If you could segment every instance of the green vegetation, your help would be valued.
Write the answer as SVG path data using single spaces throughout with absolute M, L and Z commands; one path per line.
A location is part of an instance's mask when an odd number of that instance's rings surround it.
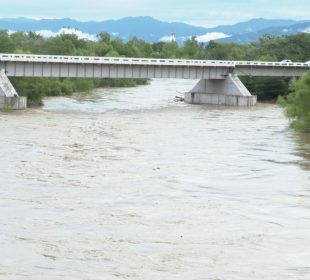
M 291 123 L 292 127 L 305 132 L 310 132 L 310 72 L 308 72 L 300 79 L 292 84 L 291 89 L 291 93 L 286 97 L 279 97 L 279 103 L 284 106 L 287 117 L 293 121 Z
M 302 33 L 292 36 L 276 37 L 268 35 L 261 38 L 259 42 L 246 45 L 241 45 L 230 43 L 221 43 L 212 41 L 207 44 L 199 43 L 194 36 L 180 45 L 175 42 L 166 42 L 148 43 L 135 37 L 125 43 L 119 38 L 114 39 L 107 33 L 99 33 L 97 42 L 80 39 L 75 35 L 64 34 L 53 38 L 46 39 L 32 32 L 26 33 L 17 32 L 10 35 L 5 31 L 0 31 L 0 53 L 27 53 L 59 55 L 102 56 L 169 58 L 200 59 L 243 60 L 278 61 L 285 59 L 302 62 L 310 60 L 310 34 Z M 15 78 L 11 81 L 20 94 L 28 96 L 29 102 L 33 104 L 41 104 L 43 96 L 50 96 L 69 95 L 77 91 L 83 92 L 99 86 L 133 86 L 147 83 L 148 79 L 67 79 Z M 241 79 L 253 94 L 258 95 L 259 100 L 276 100 L 279 95 L 287 95 L 289 91 L 290 79 L 284 78 L 247 78 Z
M 74 92 L 83 91 L 87 91 L 92 89 L 101 85 L 101 79 L 69 79 L 47 78 L 11 78 L 11 82 L 19 94 L 23 96 L 27 96 L 28 100 L 28 104 L 33 105 L 42 105 L 42 97 L 47 96 L 69 96 Z
M 110 79 L 106 78 L 101 81 L 101 86 L 106 87 L 134 87 L 140 85 L 144 85 L 148 83 L 148 79 L 128 79 L 124 78 Z
M 13 110 L 11 106 L 9 105 L 5 105 L 4 108 L 1 109 L 2 112 L 7 113 L 11 113 Z

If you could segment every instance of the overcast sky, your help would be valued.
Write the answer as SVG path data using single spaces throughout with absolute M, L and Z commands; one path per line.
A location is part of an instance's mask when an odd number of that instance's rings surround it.
M 168 21 L 178 21 L 185 22 L 196 25 L 200 25 L 209 27 L 221 24 L 233 23 L 254 18 L 262 17 L 266 18 L 297 19 L 310 19 L 310 0 L 208 0 L 104 0 L 0 0 L 1 7 L 0 12 L 0 17 L 22 17 L 45 18 L 56 18 L 69 17 L 82 20 L 97 20 L 116 19 L 128 16 L 138 16 L 145 15 L 152 16 L 158 19 Z

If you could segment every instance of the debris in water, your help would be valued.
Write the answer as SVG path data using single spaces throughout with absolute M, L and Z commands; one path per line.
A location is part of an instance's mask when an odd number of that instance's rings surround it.
M 176 96 L 175 95 L 174 101 L 177 102 L 184 102 L 184 97 Z

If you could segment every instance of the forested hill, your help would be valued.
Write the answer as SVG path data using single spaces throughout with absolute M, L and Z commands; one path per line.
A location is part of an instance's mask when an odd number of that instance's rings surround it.
M 279 37 L 269 36 L 264 36 L 256 43 L 245 45 L 240 45 L 232 43 L 211 42 L 207 44 L 199 43 L 194 36 L 180 45 L 175 42 L 163 42 L 149 43 L 136 37 L 125 42 L 120 39 L 112 39 L 108 33 L 101 33 L 98 42 L 80 39 L 75 35 L 62 35 L 52 38 L 46 39 L 34 33 L 23 33 L 19 32 L 10 34 L 4 31 L 0 31 L 0 53 L 23 53 L 69 55 L 141 57 L 166 58 L 203 59 L 239 60 L 280 61 L 284 59 L 288 59 L 298 62 L 310 61 L 310 34 L 302 33 L 295 35 Z M 105 85 L 124 86 L 144 83 L 147 81 L 129 80 L 118 80 L 68 79 L 51 79 L 37 78 L 34 80 L 23 78 L 15 79 L 12 81 L 20 94 L 29 96 L 29 102 L 40 103 L 43 95 L 68 95 L 75 91 L 82 91 L 90 89 L 94 87 Z M 252 93 L 258 95 L 260 99 L 273 99 L 280 95 L 285 95 L 288 91 L 289 79 L 261 78 L 247 78 L 243 80 Z

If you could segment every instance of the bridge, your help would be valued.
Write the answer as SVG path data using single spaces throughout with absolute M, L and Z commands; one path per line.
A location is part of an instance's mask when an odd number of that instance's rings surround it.
M 0 108 L 2 99 L 16 100 L 21 99 L 13 88 L 6 76 L 13 77 L 47 77 L 70 78 L 143 78 L 192 79 L 199 80 L 196 86 L 191 90 L 185 94 L 185 101 L 189 103 L 197 103 L 218 104 L 236 106 L 251 106 L 257 104 L 256 96 L 252 96 L 237 76 L 266 77 L 300 77 L 306 72 L 310 70 L 310 64 L 306 63 L 278 62 L 238 61 L 200 60 L 168 59 L 140 58 L 98 57 L 42 55 L 14 54 L 0 54 L 0 68 L 2 71 L 0 77 Z

